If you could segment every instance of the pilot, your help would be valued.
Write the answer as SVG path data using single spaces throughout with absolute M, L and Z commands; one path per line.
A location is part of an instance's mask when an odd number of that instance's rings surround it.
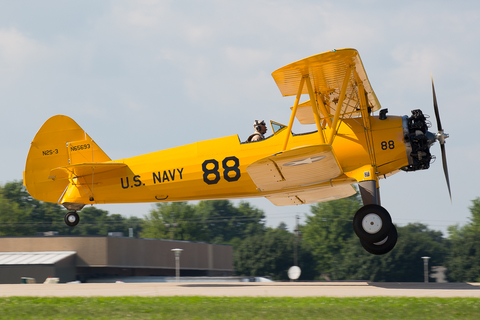
M 247 142 L 251 142 L 260 141 L 264 139 L 265 139 L 264 135 L 267 131 L 267 128 L 265 123 L 264 120 L 260 121 L 259 120 L 255 120 L 254 125 L 255 133 L 254 133 L 248 137 Z

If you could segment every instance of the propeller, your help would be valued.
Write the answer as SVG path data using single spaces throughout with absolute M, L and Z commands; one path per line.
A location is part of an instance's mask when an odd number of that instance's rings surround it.
M 448 171 L 446 155 L 445 146 L 445 140 L 450 136 L 446 133 L 444 133 L 443 127 L 442 127 L 438 108 L 433 79 L 433 75 L 432 78 L 432 83 L 433 101 L 436 120 L 437 124 L 438 132 L 436 135 L 436 140 L 438 140 L 440 144 L 442 158 L 443 168 L 448 189 L 450 197 L 451 201 L 452 200 L 450 184 Z

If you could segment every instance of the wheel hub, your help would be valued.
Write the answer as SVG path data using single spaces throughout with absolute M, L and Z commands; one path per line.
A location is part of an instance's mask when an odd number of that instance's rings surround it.
M 68 218 L 67 218 L 70 223 L 74 223 L 76 221 L 76 217 L 73 215 L 69 215 Z
M 379 232 L 382 228 L 383 224 L 382 220 L 379 215 L 371 213 L 372 214 L 368 214 L 363 218 L 362 222 L 362 226 L 365 231 L 370 234 L 374 234 Z

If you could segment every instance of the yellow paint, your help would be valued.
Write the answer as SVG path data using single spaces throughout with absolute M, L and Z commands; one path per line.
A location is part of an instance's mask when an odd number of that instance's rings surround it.
M 286 136 L 289 132 L 285 130 L 263 141 L 251 143 L 241 143 L 236 135 L 209 140 L 129 158 L 105 162 L 125 164 L 110 170 L 85 175 L 76 179 L 72 177 L 56 179 L 49 179 L 51 169 L 68 166 L 67 146 L 59 140 L 50 142 L 44 147 L 40 142 L 44 132 L 40 130 L 33 142 L 28 158 L 25 173 L 25 184 L 31 195 L 39 200 L 50 202 L 65 202 L 91 204 L 98 203 L 114 203 L 155 202 L 168 196 L 167 201 L 238 198 L 259 197 L 287 191 L 283 189 L 264 192 L 259 191 L 247 172 L 245 168 L 254 162 L 277 153 L 281 149 Z M 387 120 L 381 121 L 376 118 L 372 120 L 375 151 L 379 173 L 372 173 L 372 177 L 387 174 L 408 164 L 403 138 L 402 118 L 389 116 Z M 370 165 L 369 155 L 365 145 L 365 136 L 362 125 L 355 118 L 341 122 L 333 147 L 336 158 L 346 178 L 353 178 L 357 181 L 362 181 L 363 168 Z M 304 146 L 319 145 L 318 132 L 290 137 L 290 150 Z M 48 120 L 44 126 L 49 127 L 52 123 L 69 122 L 74 121 L 64 116 L 55 116 Z M 237 157 L 240 176 L 237 181 L 226 181 L 225 174 L 230 180 L 238 175 L 235 171 L 236 164 L 234 160 L 224 161 L 230 157 Z M 394 149 L 382 150 L 381 141 L 393 141 Z M 42 150 L 58 149 L 58 155 L 42 155 Z M 313 186 L 293 187 L 291 191 L 314 188 Z M 205 183 L 204 176 L 207 181 L 214 181 L 218 177 L 218 182 L 211 184 Z M 202 163 L 209 160 L 210 164 L 204 165 L 205 171 L 202 167 Z M 216 171 L 214 162 L 218 163 Z M 67 187 L 65 194 L 60 198 Z
M 353 192 L 349 185 L 362 180 L 376 180 L 385 175 L 393 173 L 408 163 L 404 139 L 402 117 L 389 116 L 383 121 L 369 115 L 366 109 L 367 103 L 375 110 L 381 108 L 365 74 L 358 54 L 353 48 L 313 56 L 277 70 L 274 77 L 284 96 L 294 92 L 297 96 L 287 130 L 281 130 L 265 140 L 251 143 L 242 143 L 237 135 L 199 142 L 124 159 L 111 160 L 77 123 L 68 117 L 60 115 L 51 118 L 42 126 L 33 140 L 27 159 L 24 175 L 24 183 L 31 195 L 38 200 L 57 203 L 89 204 L 106 203 L 123 203 L 264 197 L 279 205 L 317 202 L 347 196 Z M 338 94 L 340 104 L 345 103 L 343 111 L 335 113 L 333 125 L 329 116 L 324 115 L 323 121 L 329 126 L 321 126 L 318 107 L 312 103 L 312 112 L 319 130 L 308 134 L 292 135 L 291 130 L 301 95 L 310 92 L 311 101 L 315 101 L 315 94 Z M 278 183 L 268 180 L 268 187 L 261 191 L 247 171 L 247 167 L 262 159 L 272 159 L 273 166 L 263 162 L 266 176 L 284 172 L 285 176 L 278 179 Z M 353 69 L 362 92 L 360 101 L 353 100 L 356 87 L 344 76 Z M 328 72 L 342 73 L 329 90 L 325 89 L 328 84 Z M 324 95 L 326 103 L 324 112 L 330 115 L 332 99 Z M 264 184 L 261 168 L 255 172 Z M 309 75 L 310 80 L 304 85 L 303 74 Z M 330 145 L 325 143 L 325 136 L 329 137 Z M 310 168 L 317 171 L 309 175 Z M 319 76 L 325 76 L 327 80 L 321 80 Z M 309 64 L 313 67 L 308 71 Z

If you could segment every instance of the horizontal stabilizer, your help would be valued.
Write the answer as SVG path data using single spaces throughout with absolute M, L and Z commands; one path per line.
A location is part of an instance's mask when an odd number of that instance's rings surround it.
M 263 158 L 253 163 L 247 167 L 247 171 L 260 191 L 268 191 L 279 190 L 287 188 L 303 187 L 322 183 L 338 177 L 343 173 L 333 153 L 332 145 L 313 145 L 294 149 Z
M 123 163 L 82 163 L 61 167 L 55 168 L 50 171 L 49 179 L 55 180 L 64 179 L 68 179 L 74 177 L 83 177 L 106 172 L 126 167 L 127 165 Z

